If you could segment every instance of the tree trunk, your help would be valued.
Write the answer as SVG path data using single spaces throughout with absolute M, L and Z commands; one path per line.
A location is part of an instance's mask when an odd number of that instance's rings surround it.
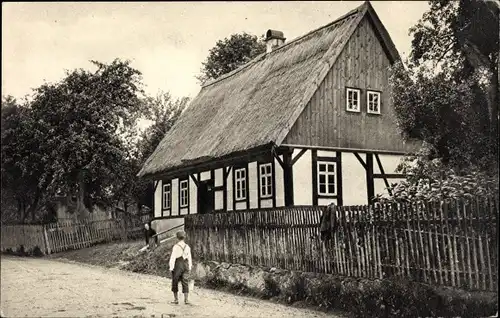
M 89 211 L 85 205 L 84 198 L 85 200 L 85 185 L 84 180 L 83 171 L 78 172 L 78 186 L 77 199 L 76 206 L 77 216 L 79 220 L 83 220 L 86 219 Z
M 476 71 L 483 69 L 488 71 L 488 76 L 489 84 L 486 94 L 487 98 L 489 121 L 489 132 L 490 136 L 494 141 L 497 137 L 498 129 L 498 100 L 499 79 L 498 68 L 495 64 L 499 61 L 491 61 L 488 57 L 481 53 L 479 49 L 474 44 L 467 40 L 460 44 L 467 58 Z
M 37 188 L 35 195 L 35 197 L 32 203 L 29 207 L 26 213 L 26 215 L 31 215 L 32 219 L 32 221 L 35 221 L 36 215 L 37 209 L 38 211 L 38 206 L 40 201 L 41 193 L 39 189 Z

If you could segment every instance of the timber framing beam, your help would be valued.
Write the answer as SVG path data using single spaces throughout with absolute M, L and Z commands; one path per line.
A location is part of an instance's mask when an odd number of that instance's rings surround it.
M 293 190 L 294 192 L 293 177 L 293 163 L 292 156 L 293 150 L 290 149 L 283 154 L 283 164 L 284 176 L 283 174 L 284 180 L 284 184 L 285 206 L 294 206 L 294 195 Z
M 302 149 L 301 149 L 299 153 L 293 158 L 291 163 L 292 165 L 293 166 L 302 156 L 308 149 L 304 148 Z
M 367 165 L 360 156 L 359 153 L 355 152 L 354 153 L 355 156 L 364 168 L 366 171 L 367 169 Z
M 153 193 L 155 193 L 160 181 L 161 180 L 156 180 L 158 181 L 154 181 L 154 189 Z
M 193 181 L 198 188 L 199 186 L 199 182 L 195 176 L 194 174 L 190 174 L 190 176 Z M 199 172 L 198 174 L 198 180 L 199 178 Z
M 256 161 L 264 157 L 268 158 L 271 154 L 272 146 L 270 144 L 248 150 L 242 151 L 218 158 L 211 158 L 204 161 L 193 163 L 188 166 L 171 168 L 170 170 L 159 173 L 152 174 L 142 177 L 145 179 L 154 180 L 174 178 L 191 174 L 230 166 L 244 162 Z
M 283 169 L 285 169 L 285 163 L 281 159 L 273 147 L 272 154 L 273 152 L 273 156 L 278 162 Z
M 374 184 L 373 163 L 373 154 L 366 154 L 366 172 L 367 188 L 367 192 L 368 204 L 372 204 L 375 194 Z
M 407 177 L 407 175 L 405 174 L 374 174 L 373 177 L 377 179 L 402 179 Z
M 287 148 L 285 147 L 296 149 L 322 150 L 327 151 L 337 151 L 351 153 L 367 153 L 376 154 L 374 153 L 382 154 L 403 155 L 408 154 L 404 151 L 396 151 L 380 150 L 368 149 L 350 148 L 336 147 L 314 146 L 294 144 L 283 144 L 279 146 L 282 148 Z
M 375 158 L 377 162 L 379 169 L 379 170 L 381 173 L 381 174 L 385 175 L 384 169 L 382 165 L 381 161 L 378 155 L 379 154 L 375 154 Z M 391 195 L 392 197 L 392 191 L 391 191 L 389 183 L 386 177 L 383 177 L 384 182 L 390 196 Z

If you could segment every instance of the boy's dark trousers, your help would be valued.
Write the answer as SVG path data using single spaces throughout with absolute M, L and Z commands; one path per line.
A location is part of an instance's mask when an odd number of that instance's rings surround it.
M 177 294 L 178 290 L 178 286 L 179 282 L 181 283 L 182 287 L 182 292 L 185 294 L 189 292 L 188 283 L 188 279 L 187 275 L 189 270 L 187 262 L 188 261 L 182 258 L 183 257 L 178 257 L 175 261 L 174 269 L 172 272 L 172 292 Z

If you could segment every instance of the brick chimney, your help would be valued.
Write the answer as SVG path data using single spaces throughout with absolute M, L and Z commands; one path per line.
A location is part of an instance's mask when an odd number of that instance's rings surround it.
M 284 36 L 283 32 L 274 30 L 267 30 L 265 39 L 266 45 L 266 52 L 268 53 L 272 51 L 276 48 L 284 44 L 286 39 Z

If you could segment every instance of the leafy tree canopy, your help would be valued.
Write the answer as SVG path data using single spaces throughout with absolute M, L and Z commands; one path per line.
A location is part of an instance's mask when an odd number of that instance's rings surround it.
M 126 165 L 131 155 L 127 137 L 133 133 L 136 121 L 146 107 L 142 101 L 141 76 L 140 72 L 132 68 L 127 61 L 116 60 L 108 64 L 92 61 L 96 71 L 78 69 L 67 73 L 61 81 L 54 83 L 46 83 L 34 90 L 31 102 L 26 106 L 15 106 L 12 99 L 5 99 L 2 104 L 2 123 L 7 122 L 6 129 L 2 128 L 2 182 L 5 177 L 9 184 L 2 183 L 2 189 L 13 190 L 9 185 L 20 184 L 20 188 L 16 188 L 15 195 L 19 197 L 20 193 L 28 193 L 34 197 L 28 202 L 33 214 L 43 200 L 59 194 L 68 195 L 78 194 L 78 201 L 88 207 L 94 202 L 110 202 L 115 191 L 117 176 Z
M 241 34 L 233 34 L 228 38 L 217 41 L 216 45 L 210 50 L 207 59 L 202 63 L 201 74 L 196 78 L 202 83 L 219 77 L 236 69 L 267 50 L 264 42 L 256 36 L 245 33 Z
M 174 99 L 168 92 L 160 92 L 154 97 L 146 97 L 144 101 L 147 112 L 145 117 L 153 123 L 143 131 L 139 139 L 133 149 L 133 154 L 128 161 L 128 165 L 124 168 L 118 177 L 116 185 L 120 185 L 116 190 L 116 194 L 115 198 L 123 202 L 126 208 L 127 201 L 136 203 L 140 206 L 144 205 L 152 207 L 153 190 L 150 182 L 137 178 L 137 174 L 144 163 L 154 151 L 167 132 L 172 128 L 182 112 L 186 108 L 189 98 Z
M 439 198 L 461 196 L 465 193 L 479 195 L 496 192 L 490 185 L 498 181 L 498 85 L 499 7 L 495 2 L 468 0 L 431 0 L 429 9 L 410 31 L 412 38 L 412 50 L 408 61 L 394 65 L 391 78 L 392 98 L 399 126 L 405 136 L 422 140 L 424 144 L 422 151 L 401 165 L 401 169 L 414 175 L 398 186 L 398 190 L 393 192 L 393 198 L 423 197 L 428 198 Z M 427 187 L 422 187 L 420 182 L 428 179 Z

